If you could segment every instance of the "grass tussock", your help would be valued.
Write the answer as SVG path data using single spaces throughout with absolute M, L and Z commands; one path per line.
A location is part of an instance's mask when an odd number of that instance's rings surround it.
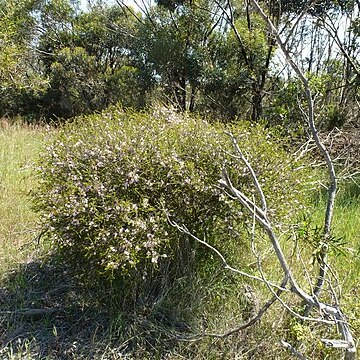
M 360 180 L 358 176 L 350 181 L 340 182 L 339 187 L 340 189 L 337 198 L 334 214 L 333 231 L 335 235 L 342 240 L 342 248 L 343 252 L 333 255 L 330 260 L 330 265 L 336 279 L 337 286 L 341 289 L 341 302 L 350 322 L 353 327 L 354 335 L 357 340 L 358 346 L 360 339 L 360 304 L 359 300 L 360 292 L 360 228 Z M 324 202 L 320 200 L 320 202 L 314 210 L 314 217 L 320 224 L 324 212 L 325 206 Z

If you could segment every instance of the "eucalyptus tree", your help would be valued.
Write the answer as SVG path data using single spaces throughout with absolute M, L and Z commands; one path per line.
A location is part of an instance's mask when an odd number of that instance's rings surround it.
M 46 79 L 41 76 L 36 56 L 32 50 L 32 45 L 36 31 L 36 23 L 34 17 L 34 12 L 37 6 L 37 2 L 23 0 L 19 1 L 7 0 L 1 0 L 0 5 L 0 93 L 0 115 L 13 115 L 19 112 L 19 108 L 25 110 L 26 107 L 29 112 L 29 98 L 38 96 L 46 87 Z
M 50 87 L 44 99 L 44 107 L 48 109 L 48 113 L 64 117 L 70 117 L 78 114 L 91 112 L 105 107 L 114 102 L 121 101 L 126 106 L 136 105 L 138 97 L 136 91 L 136 70 L 131 66 L 129 58 L 129 43 L 133 35 L 133 18 L 128 16 L 125 10 L 116 6 L 107 6 L 101 3 L 93 6 L 87 12 L 77 12 L 70 3 L 64 0 L 62 5 L 57 0 L 47 4 L 48 8 L 44 9 L 42 25 L 43 30 L 39 39 L 39 49 L 46 73 L 50 80 Z
M 157 5 L 151 7 L 139 21 L 137 34 L 133 48 L 134 60 L 149 88 L 161 90 L 160 92 L 166 96 L 168 101 L 174 104 L 178 109 L 194 111 L 206 77 L 206 70 L 211 64 L 212 54 L 211 53 L 212 45 L 216 40 L 216 33 L 221 26 L 222 16 L 215 12 L 213 2 L 205 0 L 196 5 L 192 3 L 180 3 L 160 1 Z
M 275 48 L 272 40 L 266 37 L 262 19 L 251 13 L 250 9 L 239 4 L 234 12 L 230 14 L 224 11 L 227 5 L 215 0 L 189 1 L 168 1 L 162 0 L 143 10 L 143 16 L 137 18 L 139 26 L 133 49 L 135 61 L 149 88 L 156 89 L 162 94 L 180 110 L 189 110 L 224 118 L 233 118 L 240 114 L 246 114 L 249 119 L 258 120 L 262 115 L 262 104 L 265 93 L 265 86 Z M 239 52 L 238 40 L 242 46 Z
M 353 0 L 333 1 L 328 1 L 293 1 L 282 4 L 282 26 L 280 32 L 285 42 L 291 49 L 292 53 L 299 61 L 299 66 L 304 73 L 311 74 L 309 79 L 312 90 L 316 94 L 317 100 L 315 104 L 318 115 L 318 124 L 323 129 L 331 129 L 335 127 L 340 127 L 349 122 L 355 123 L 359 113 L 358 96 L 359 55 L 360 51 L 359 36 L 356 32 L 356 22 L 359 16 L 359 5 Z M 282 87 L 280 92 L 281 96 L 274 96 L 272 100 L 272 108 L 273 114 L 282 114 L 287 123 L 293 122 L 298 123 L 302 119 L 300 106 L 306 101 L 300 96 L 298 91 L 293 91 L 301 85 L 293 79 L 291 70 L 287 77 L 283 77 L 288 88 Z

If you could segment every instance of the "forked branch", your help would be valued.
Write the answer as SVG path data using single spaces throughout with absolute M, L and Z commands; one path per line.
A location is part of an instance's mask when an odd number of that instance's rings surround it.
M 220 181 L 221 185 L 226 188 L 227 192 L 245 208 L 246 208 L 252 218 L 260 225 L 267 235 L 270 241 L 284 274 L 282 284 L 278 286 L 263 277 L 254 276 L 237 269 L 228 264 L 224 255 L 213 246 L 206 241 L 206 239 L 202 240 L 190 232 L 185 226 L 176 224 L 169 219 L 170 224 L 206 247 L 216 254 L 223 264 L 224 268 L 238 274 L 265 283 L 273 296 L 264 306 L 251 322 L 242 325 L 223 334 L 202 333 L 197 335 L 191 339 L 207 336 L 219 337 L 223 337 L 233 333 L 251 325 L 259 319 L 268 308 L 277 300 L 293 315 L 304 321 L 314 321 L 331 325 L 336 324 L 343 340 L 331 339 L 323 339 L 325 345 L 333 347 L 346 349 L 347 353 L 347 359 L 355 359 L 356 347 L 349 326 L 337 305 L 331 305 L 321 302 L 315 294 L 310 295 L 299 286 L 293 274 L 284 254 L 277 236 L 266 213 L 267 207 L 266 199 L 259 181 L 255 172 L 250 163 L 242 152 L 234 136 L 228 132 L 233 144 L 236 152 L 236 156 L 245 164 L 251 176 L 254 185 L 262 203 L 261 207 L 257 206 L 254 199 L 251 199 L 233 185 L 229 176 L 226 170 L 223 171 L 223 177 Z M 290 291 L 301 298 L 307 305 L 318 309 L 320 317 L 314 318 L 300 315 L 287 306 L 280 297 L 282 291 L 289 291 L 286 287 L 286 283 L 290 285 Z
M 275 38 L 277 43 L 289 64 L 300 80 L 302 82 L 306 96 L 308 107 L 308 112 L 307 119 L 312 136 L 318 149 L 323 156 L 327 166 L 329 175 L 328 198 L 324 222 L 324 244 L 330 235 L 337 185 L 337 180 L 333 162 L 328 151 L 320 139 L 315 124 L 314 102 L 310 87 L 307 78 L 293 59 L 290 53 L 273 23 L 259 4 L 257 0 L 250 0 L 256 10 L 267 24 L 269 30 Z M 344 317 L 340 310 L 336 307 L 331 307 L 332 315 L 336 320 L 340 322 L 339 331 L 343 337 L 345 345 L 338 342 L 324 342 L 326 345 L 331 344 L 332 347 L 342 347 L 346 348 L 346 359 L 355 359 L 356 349 L 349 327 L 344 321 Z M 320 270 L 313 293 L 313 297 L 316 301 L 324 284 L 328 267 L 327 264 L 327 252 L 324 248 L 320 261 Z M 313 306 L 317 306 L 321 310 L 322 304 L 318 302 L 318 306 L 310 301 L 305 301 L 308 305 L 308 313 Z
M 279 241 L 271 225 L 271 223 L 264 212 L 259 213 L 255 204 L 250 200 L 240 191 L 234 187 L 226 171 L 224 170 L 222 183 L 233 196 L 244 206 L 263 228 L 271 242 L 273 248 L 283 271 L 291 286 L 291 291 L 300 297 L 308 306 L 315 307 L 324 315 L 330 316 L 337 325 L 343 340 L 324 340 L 324 344 L 339 348 L 345 348 L 347 352 L 347 359 L 355 359 L 356 348 L 349 326 L 346 322 L 345 318 L 340 309 L 336 306 L 330 305 L 320 302 L 316 294 L 307 294 L 297 283 L 287 262 Z M 234 136 L 229 133 L 238 156 L 243 160 L 250 173 L 256 189 L 261 199 L 265 197 L 256 175 L 251 165 L 244 156 L 240 149 Z M 306 321 L 312 318 L 305 317 Z

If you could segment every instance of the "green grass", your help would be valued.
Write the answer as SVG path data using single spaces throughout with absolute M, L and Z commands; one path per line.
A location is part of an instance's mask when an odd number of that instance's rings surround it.
M 344 312 L 347 314 L 354 331 L 354 335 L 358 342 L 358 346 L 360 343 L 360 259 L 360 199 L 358 196 L 356 200 L 346 204 L 340 204 L 337 208 L 335 212 L 334 229 L 339 236 L 343 236 L 349 251 L 347 257 L 337 257 L 333 262 L 333 267 L 337 270 L 340 281 L 340 285 L 342 289 L 342 302 L 344 305 Z
M 345 243 L 344 247 L 348 252 L 349 256 L 346 257 L 346 259 L 342 256 L 336 258 L 334 262 L 343 281 L 343 288 L 350 290 L 355 284 L 359 285 L 360 273 L 360 201 L 356 205 L 355 203 L 344 206 L 345 205 L 340 205 L 336 208 L 334 216 L 334 232 L 339 236 L 343 236 Z
M 10 125 L 5 121 L 0 124 L 0 217 L 1 221 L 0 230 L 0 277 L 10 269 L 20 263 L 29 261 L 32 254 L 28 246 L 36 236 L 36 226 L 35 228 L 36 217 L 31 208 L 31 201 L 29 195 L 36 185 L 36 180 L 34 176 L 34 160 L 44 144 L 45 131 L 43 128 L 20 125 Z
M 341 302 L 344 313 L 346 313 L 352 326 L 353 334 L 357 341 L 358 346 L 360 343 L 360 244 L 360 194 L 359 179 L 355 182 L 339 183 L 340 190 L 337 196 L 332 227 L 335 236 L 342 239 L 344 254 L 334 254 L 330 256 L 329 263 L 336 275 L 341 293 Z M 322 200 L 315 209 L 314 217 L 320 225 L 323 220 L 323 215 L 326 208 Z
M 44 249 L 42 242 L 38 245 L 35 240 L 37 235 L 36 216 L 32 211 L 29 193 L 37 188 L 33 164 L 50 133 L 39 127 L 2 123 L 0 127 L 0 219 L 0 359 L 58 360 L 63 359 L 132 359 L 123 355 L 131 350 L 134 359 L 192 359 L 197 360 L 238 359 L 250 357 L 254 359 L 288 359 L 292 357 L 278 345 L 279 338 L 299 339 L 310 330 L 307 326 L 290 320 L 285 311 L 277 305 L 254 328 L 222 340 L 209 339 L 193 342 L 175 342 L 173 336 L 180 332 L 199 331 L 207 327 L 219 331 L 232 327 L 247 318 L 246 307 L 251 305 L 245 295 L 244 281 L 232 275 L 218 273 L 213 269 L 207 270 L 199 277 L 180 279 L 161 302 L 147 308 L 132 309 L 126 314 L 120 313 L 121 289 L 86 287 L 71 275 L 65 264 L 58 264 Z M 330 263 L 337 273 L 342 291 L 342 302 L 345 312 L 349 317 L 356 338 L 360 340 L 360 285 L 360 210 L 359 191 L 356 186 L 346 185 L 338 197 L 334 220 L 334 232 L 336 236 L 345 238 L 347 255 L 330 256 Z M 270 256 L 265 265 L 272 279 L 279 277 L 275 261 Z M 321 200 L 314 208 L 314 222 L 321 225 L 324 208 Z M 55 312 L 37 315 L 26 313 L 25 309 L 51 309 Z M 265 290 L 253 284 L 256 294 L 265 298 Z M 324 358 L 324 351 L 319 356 L 315 348 L 312 359 Z M 334 353 L 327 359 L 337 359 L 340 353 Z M 211 282 L 203 279 L 211 273 Z M 242 358 L 237 354 L 248 352 Z
M 332 226 L 332 231 L 335 237 L 341 239 L 342 246 L 340 247 L 345 253 L 334 254 L 329 258 L 332 265 L 337 272 L 341 281 L 341 286 L 345 292 L 351 291 L 358 286 L 360 275 L 360 187 L 357 186 L 358 181 L 354 182 L 340 182 L 339 187 L 339 191 L 336 198 Z M 324 199 L 322 197 L 315 206 L 313 217 L 316 223 L 320 226 L 324 223 L 325 205 Z

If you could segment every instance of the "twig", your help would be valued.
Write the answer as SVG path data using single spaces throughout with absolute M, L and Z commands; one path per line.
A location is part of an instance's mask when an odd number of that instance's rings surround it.
M 225 258 L 221 252 L 207 242 L 203 240 L 200 239 L 190 232 L 185 226 L 181 226 L 171 220 L 168 215 L 168 220 L 171 226 L 172 226 L 181 232 L 189 236 L 196 241 L 205 246 L 215 253 L 219 258 L 223 264 L 223 265 L 225 269 L 243 276 L 253 280 L 263 282 L 263 278 L 253 275 L 251 275 L 247 273 L 233 267 L 228 264 Z M 269 285 L 279 290 L 288 292 L 289 290 L 283 287 L 279 287 L 279 285 L 275 284 L 272 282 L 268 281 Z
M 251 326 L 261 319 L 261 318 L 271 306 L 275 303 L 278 298 L 277 296 L 273 296 L 272 298 L 265 303 L 255 316 L 245 323 L 238 326 L 226 332 L 221 334 L 217 333 L 206 333 L 206 332 L 198 334 L 188 337 L 178 337 L 177 339 L 185 341 L 196 341 L 202 338 L 207 337 L 220 338 L 224 338 L 239 332 Z M 282 290 L 286 285 L 288 279 L 284 278 L 280 286 L 276 286 L 279 288 L 277 292 L 279 296 Z
M 266 216 L 267 210 L 267 206 L 266 199 L 263 192 L 261 187 L 254 170 L 242 152 L 234 136 L 231 132 L 226 132 L 227 135 L 229 135 L 236 150 L 240 158 L 248 169 L 250 173 L 255 186 L 260 196 L 261 200 L 262 208 L 264 216 Z
M 315 120 L 313 98 L 308 81 L 306 77 L 292 58 L 290 53 L 281 39 L 277 30 L 270 19 L 259 4 L 257 0 L 250 0 L 259 14 L 267 24 L 270 31 L 274 36 L 287 61 L 302 83 L 304 88 L 308 105 L 308 122 L 313 138 L 327 165 L 330 181 L 328 189 L 328 199 L 324 224 L 324 235 L 325 241 L 330 234 L 333 215 L 335 198 L 337 186 L 337 181 L 334 166 L 328 151 L 321 141 L 315 125 Z M 318 301 L 317 296 L 319 295 L 325 280 L 327 265 L 326 267 L 327 252 L 324 252 L 320 262 L 320 269 L 314 291 L 313 297 L 309 297 L 309 295 L 303 292 L 301 288 L 297 288 L 297 283 L 293 284 L 293 280 L 290 275 L 289 281 L 293 286 L 292 290 L 300 296 L 308 304 L 308 309 L 314 306 L 318 307 L 320 310 L 330 314 L 335 318 L 338 323 L 339 331 L 344 340 L 347 345 L 345 359 L 355 359 L 356 355 L 356 347 L 348 324 L 344 321 L 344 317 L 340 310 L 336 307 L 327 305 Z M 273 235 L 271 229 L 267 229 L 267 233 L 272 241 L 273 245 L 276 245 L 276 239 L 272 239 Z M 283 259 L 279 259 L 285 272 L 289 269 Z

